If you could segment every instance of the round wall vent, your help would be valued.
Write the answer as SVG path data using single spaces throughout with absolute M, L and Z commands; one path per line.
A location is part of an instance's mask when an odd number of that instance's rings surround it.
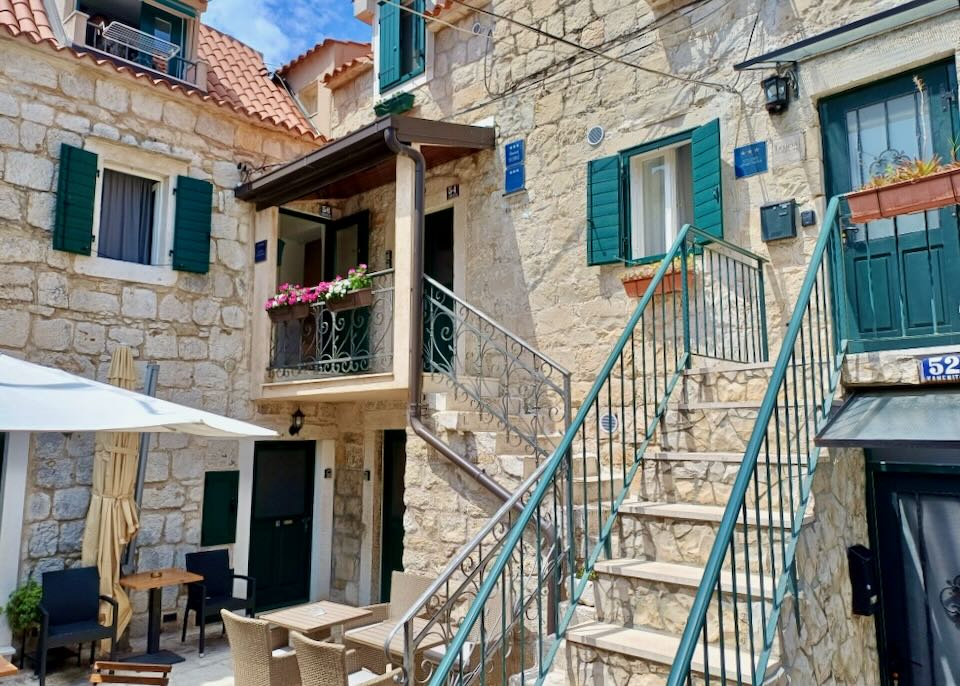
M 483 31 L 483 25 L 478 21 L 472 25 L 472 33 L 476 35 L 480 35 Z
M 604 128 L 598 125 L 590 128 L 587 133 L 587 142 L 592 146 L 598 146 L 603 141 L 605 134 Z
M 617 429 L 619 425 L 619 421 L 617 416 L 613 414 L 607 414 L 602 416 L 601 416 L 599 421 L 601 430 L 609 434 L 614 433 Z

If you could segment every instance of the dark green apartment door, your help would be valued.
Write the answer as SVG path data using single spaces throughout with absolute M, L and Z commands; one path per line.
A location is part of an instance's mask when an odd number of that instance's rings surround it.
M 403 571 L 404 531 L 403 519 L 405 511 L 404 495 L 406 454 L 405 449 L 406 435 L 404 430 L 388 430 L 384 432 L 383 449 L 383 507 L 381 553 L 381 600 L 388 603 L 390 596 L 392 571 Z
M 883 339 L 960 331 L 960 290 L 951 286 L 952 276 L 960 271 L 960 248 L 955 207 L 853 225 L 844 219 L 846 285 L 853 330 L 860 340 Z M 958 140 L 956 70 L 952 61 L 916 70 L 824 100 L 820 105 L 827 193 L 830 197 L 862 187 L 873 176 L 882 173 L 899 159 L 929 158 L 934 154 L 949 162 L 953 140 Z M 921 95 L 914 78 L 920 78 L 926 88 Z
M 873 484 L 874 538 L 877 549 L 881 591 L 881 613 L 879 623 L 882 669 L 887 686 L 949 686 L 960 683 L 960 476 L 890 471 L 875 471 Z
M 266 609 L 309 601 L 312 522 L 314 491 L 315 442 L 311 441 L 263 441 L 256 444 L 254 459 L 254 479 L 252 505 L 250 554 L 248 565 L 249 574 L 257 580 L 257 609 Z

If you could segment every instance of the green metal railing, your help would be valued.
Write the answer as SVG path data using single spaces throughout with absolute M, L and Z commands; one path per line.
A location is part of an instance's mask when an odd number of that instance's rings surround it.
M 820 450 L 814 443 L 816 429 L 829 413 L 838 384 L 845 347 L 845 303 L 841 239 L 838 222 L 838 197 L 830 203 L 785 336 L 710 555 L 668 681 L 668 686 L 693 685 L 695 672 L 699 673 L 696 683 L 762 683 L 772 662 L 781 607 L 788 592 L 796 590 L 795 556 L 801 528 L 807 509 Z M 796 620 L 799 625 L 799 607 L 795 602 Z
M 470 565 L 454 564 L 441 575 L 439 582 L 403 620 L 405 649 L 404 682 L 432 684 L 505 683 L 510 675 L 519 684 L 543 682 L 568 627 L 598 559 L 612 556 L 612 534 L 617 515 L 676 387 L 694 354 L 745 362 L 766 361 L 767 349 L 762 258 L 690 226 L 684 226 L 668 252 L 556 449 L 513 497 L 524 509 L 515 516 L 508 502 L 486 529 L 504 532 L 486 543 L 486 554 L 470 557 Z M 420 646 L 445 622 L 432 618 L 418 628 L 414 615 L 425 607 L 439 607 L 438 613 L 463 617 L 437 665 L 416 658 Z M 463 582 L 445 583 L 456 576 Z

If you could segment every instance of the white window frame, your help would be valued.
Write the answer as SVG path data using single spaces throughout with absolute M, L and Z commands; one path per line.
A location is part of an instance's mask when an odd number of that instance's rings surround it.
M 91 254 L 101 260 L 108 260 L 112 262 L 123 262 L 143 267 L 173 268 L 171 254 L 173 239 L 173 187 L 174 181 L 172 177 L 145 170 L 106 159 L 101 154 L 98 158 L 97 182 L 95 192 L 93 238 L 91 246 Z M 150 264 L 148 265 L 102 257 L 98 253 L 99 233 L 100 235 L 103 185 L 106 169 L 154 181 L 157 185 L 155 189 L 155 200 Z
M 431 22 L 425 18 L 424 69 L 422 73 L 405 81 L 391 86 L 381 92 L 379 75 L 380 71 L 380 56 L 379 5 L 374 21 L 373 28 L 372 46 L 374 55 L 373 85 L 374 89 L 374 103 L 378 103 L 398 95 L 415 90 L 433 80 L 434 64 L 434 46 L 435 31 L 431 29 Z M 426 0 L 424 14 L 428 13 L 437 4 L 432 0 Z
M 631 259 L 636 260 L 659 257 L 662 253 L 649 251 L 646 246 L 646 237 L 643 230 L 643 207 L 644 198 L 641 168 L 642 163 L 656 157 L 663 157 L 667 174 L 664 182 L 665 234 L 665 245 L 668 249 L 675 239 L 679 228 L 677 224 L 679 214 L 676 153 L 679 148 L 692 145 L 690 140 L 685 140 L 628 157 L 628 170 L 630 205 Z

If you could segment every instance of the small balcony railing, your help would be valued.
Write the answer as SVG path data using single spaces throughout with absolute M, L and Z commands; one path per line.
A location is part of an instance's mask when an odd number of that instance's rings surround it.
M 115 59 L 132 64 L 168 77 L 194 85 L 198 84 L 198 64 L 183 57 L 180 53 L 180 46 L 118 22 L 103 23 L 87 21 L 85 40 L 86 45 Z
M 372 273 L 372 303 L 368 306 L 342 311 L 333 311 L 323 302 L 312 305 L 308 316 L 303 319 L 272 323 L 272 344 L 269 374 L 272 379 L 289 378 L 319 378 L 384 373 L 392 371 L 393 358 L 394 284 L 394 269 Z

